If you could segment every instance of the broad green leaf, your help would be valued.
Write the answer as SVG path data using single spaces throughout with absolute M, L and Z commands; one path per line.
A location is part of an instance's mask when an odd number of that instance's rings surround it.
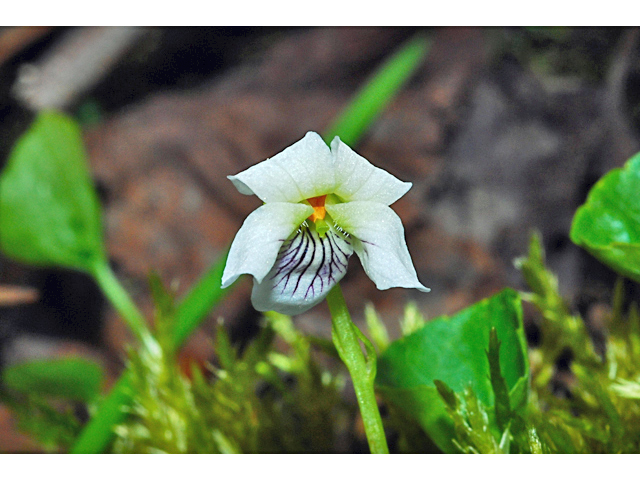
M 2 381 L 5 386 L 21 393 L 58 397 L 81 401 L 90 402 L 95 399 L 100 392 L 103 379 L 103 372 L 101 367 L 94 362 L 80 358 L 65 358 L 63 359 L 30 361 L 30 362 L 13 365 L 5 368 L 2 373 Z
M 30 128 L 17 142 L 9 158 L 8 164 L 0 179 L 0 246 L 7 255 L 19 261 L 44 266 L 58 266 L 82 270 L 92 275 L 131 329 L 152 350 L 155 345 L 141 314 L 108 265 L 103 243 L 101 208 L 89 172 L 80 127 L 74 120 L 58 112 L 47 111 L 39 114 Z
M 572 223 L 570 235 L 573 242 L 584 248 L 601 261 L 619 273 L 640 283 L 640 152 L 629 160 L 623 168 L 613 169 L 598 181 L 590 191 L 586 203 L 578 209 Z
M 23 262 L 38 265 L 64 266 L 90 272 L 95 264 L 103 258 L 101 210 L 89 173 L 80 129 L 76 122 L 64 115 L 52 111 L 41 113 L 30 128 L 17 142 L 9 158 L 8 163 L 0 179 L 0 246 L 6 255 Z
M 454 435 L 454 427 L 433 381 L 441 380 L 454 392 L 461 393 L 470 386 L 478 400 L 490 410 L 494 407 L 494 396 L 487 353 L 491 329 L 495 328 L 500 345 L 499 360 L 501 375 L 509 391 L 511 411 L 521 411 L 527 403 L 529 371 L 526 342 L 523 329 L 520 296 L 514 290 L 506 289 L 501 292 L 470 307 L 450 317 L 440 317 L 429 322 L 423 327 L 412 334 L 393 342 L 379 359 L 376 385 L 387 400 L 417 420 L 437 445 L 445 452 L 456 452 L 455 448 L 451 441 Z

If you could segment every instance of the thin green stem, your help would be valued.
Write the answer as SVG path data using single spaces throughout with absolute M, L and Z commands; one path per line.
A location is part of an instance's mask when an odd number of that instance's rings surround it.
M 113 426 L 123 421 L 126 416 L 126 411 L 121 407 L 129 401 L 131 386 L 131 374 L 127 371 L 120 378 L 100 405 L 98 411 L 82 431 L 72 448 L 70 453 L 94 453 L 103 451 L 111 441 Z M 105 259 L 95 264 L 92 273 L 103 292 L 135 335 L 148 351 L 155 354 L 160 352 L 160 347 L 148 328 L 143 316 L 117 278 Z
M 380 414 L 375 396 L 374 387 L 376 368 L 376 358 L 372 346 L 352 321 L 339 285 L 337 283 L 326 297 L 332 317 L 332 335 L 334 343 L 351 376 L 363 421 L 371 453 L 388 453 L 388 448 Z M 367 359 L 362 350 L 359 339 L 363 340 L 367 354 Z
M 94 266 L 93 273 L 96 280 L 103 292 L 121 316 L 131 330 L 151 353 L 159 353 L 159 347 L 148 327 L 141 312 L 139 310 L 119 281 L 106 261 L 101 261 Z

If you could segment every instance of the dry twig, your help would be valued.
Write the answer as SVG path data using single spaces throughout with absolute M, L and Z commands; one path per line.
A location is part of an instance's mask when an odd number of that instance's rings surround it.
M 35 64 L 26 64 L 21 67 L 14 89 L 15 95 L 29 108 L 36 111 L 50 108 L 63 110 L 71 106 L 78 97 L 93 86 L 110 71 L 119 58 L 145 33 L 146 29 L 135 27 L 85 27 L 72 30 L 41 59 Z
M 26 303 L 34 303 L 38 298 L 38 293 L 35 289 L 27 287 L 0 285 L 0 307 L 13 306 Z

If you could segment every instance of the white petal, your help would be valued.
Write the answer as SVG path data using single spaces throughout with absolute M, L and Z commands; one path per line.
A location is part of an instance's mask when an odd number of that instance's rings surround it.
M 419 282 L 405 241 L 403 226 L 400 219 L 390 207 L 379 203 L 369 202 L 353 202 L 326 206 L 327 212 L 338 225 L 351 235 L 354 250 L 358 255 L 366 273 L 374 282 L 379 290 L 383 290 L 393 287 L 416 288 L 427 293 L 430 290 Z
M 303 227 L 282 246 L 274 266 L 262 282 L 255 281 L 252 293 L 252 302 L 255 308 L 260 311 L 274 310 L 283 314 L 292 315 L 300 314 L 321 302 L 327 295 L 332 287 L 345 275 L 349 258 L 353 252 L 350 240 L 334 229 L 330 230 L 321 239 L 314 228 Z
M 261 162 L 236 175 L 228 177 L 242 194 L 256 194 L 264 203 L 275 202 L 287 202 L 296 203 L 309 198 L 331 193 L 334 188 L 335 180 L 330 149 L 319 135 L 314 132 L 308 132 L 305 137 L 271 158 Z
M 238 232 L 231 246 L 222 279 L 222 287 L 225 288 L 232 284 L 241 274 L 251 274 L 260 282 L 275 263 L 278 252 L 285 241 L 313 211 L 312 207 L 304 204 L 278 203 L 264 204 L 249 215 Z
M 330 145 L 333 157 L 335 171 L 336 187 L 333 193 L 338 194 L 345 202 L 358 201 L 369 201 L 390 205 L 403 196 L 413 185 L 409 182 L 403 182 L 384 170 L 374 166 L 367 160 L 355 152 L 336 136 Z

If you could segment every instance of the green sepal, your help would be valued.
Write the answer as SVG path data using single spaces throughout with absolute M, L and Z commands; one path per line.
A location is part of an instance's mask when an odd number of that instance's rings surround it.
M 325 235 L 330 229 L 330 227 L 326 220 L 322 219 L 318 219 L 314 222 L 315 224 L 315 228 L 320 238 L 323 238 Z

